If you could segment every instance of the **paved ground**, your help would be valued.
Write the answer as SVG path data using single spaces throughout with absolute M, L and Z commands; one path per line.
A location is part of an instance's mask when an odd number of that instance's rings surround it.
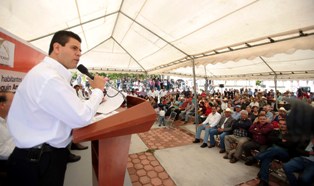
M 165 185 L 192 186 L 202 186 L 206 185 L 213 186 L 229 186 L 233 185 L 246 186 L 253 186 L 258 184 L 259 180 L 255 179 L 258 171 L 257 166 L 245 166 L 243 160 L 233 164 L 222 158 L 223 154 L 219 154 L 219 148 L 199 148 L 200 144 L 193 144 L 195 130 L 195 126 L 191 123 L 185 124 L 177 120 L 174 124 L 175 128 L 171 129 L 164 127 L 159 127 L 156 122 L 150 131 L 133 135 L 132 136 L 128 162 L 128 172 L 133 186 Z M 282 185 L 282 183 L 274 182 L 272 177 L 270 185 L 273 186 Z
M 175 122 L 175 128 L 171 129 L 162 127 L 158 127 L 158 124 L 154 124 L 150 130 L 146 132 L 132 135 L 126 174 L 124 186 L 150 186 L 154 185 L 171 186 L 236 186 L 253 186 L 258 184 L 259 180 L 255 179 L 259 169 L 255 166 L 245 166 L 243 160 L 233 164 L 221 157 L 224 155 L 219 153 L 219 148 L 200 148 L 200 144 L 193 144 L 195 130 L 195 126 L 191 122 L 187 124 L 183 124 L 183 122 Z M 94 185 L 97 185 L 92 173 L 90 142 L 86 142 L 82 145 L 90 146 L 88 150 L 78 151 L 73 151 L 74 154 L 81 155 L 82 159 L 78 162 L 68 164 L 64 186 L 82 186 L 91 185 L 94 181 Z M 271 182 L 270 186 L 281 186 L 285 184 L 276 181 Z M 201 137 L 205 136 L 203 131 Z

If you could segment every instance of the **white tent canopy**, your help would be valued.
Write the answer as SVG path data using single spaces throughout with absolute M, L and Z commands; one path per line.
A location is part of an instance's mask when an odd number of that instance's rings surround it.
M 214 0 L 84 0 L 42 0 L 38 1 L 30 0 L 0 0 L 0 27 L 29 42 L 43 51 L 47 51 L 52 35 L 59 30 L 70 30 L 80 35 L 82 39 L 82 47 L 83 55 L 80 62 L 92 70 L 110 72 L 124 72 L 188 76 L 192 76 L 193 59 L 196 66 L 196 76 L 212 79 L 271 79 L 275 77 L 283 79 L 314 79 L 314 67 L 312 63 L 314 59 L 314 4 L 313 0 Z

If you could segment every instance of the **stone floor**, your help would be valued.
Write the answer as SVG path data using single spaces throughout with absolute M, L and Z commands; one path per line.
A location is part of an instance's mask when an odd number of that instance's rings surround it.
M 140 186 L 142 185 L 147 186 L 156 185 L 171 186 L 175 186 L 175 184 L 163 167 L 161 166 L 159 162 L 151 152 L 141 152 L 143 153 L 138 153 L 129 155 L 127 167 L 130 177 L 133 186 Z
M 226 185 L 249 186 L 253 186 L 258 185 L 259 181 L 255 176 L 259 168 L 245 166 L 243 162 L 233 165 L 228 162 L 224 162 L 218 152 L 220 148 L 214 148 L 214 150 L 204 149 L 199 148 L 198 145 L 191 143 L 194 139 L 195 127 L 190 121 L 187 125 L 180 121 L 177 121 L 173 123 L 175 128 L 159 127 L 156 122 L 150 130 L 136 135 L 137 140 L 144 144 L 137 151 L 131 150 L 129 154 L 127 169 L 133 186 L 138 186 L 163 185 L 167 186 L 182 185 Z M 189 178 L 197 178 L 202 172 L 201 168 L 204 163 L 215 168 L 209 171 L 209 175 L 214 177 L 209 180 L 207 175 L 198 178 L 203 179 L 196 182 Z M 219 173 L 215 176 L 214 174 L 221 171 L 227 175 L 232 174 L 228 181 L 219 179 Z M 276 179 L 271 178 L 270 186 L 284 185 L 275 181 Z M 210 156 L 211 160 L 203 161 L 200 157 L 204 157 L 206 156 Z M 185 171 L 184 163 L 188 165 L 188 170 Z M 201 156 L 195 156 L 197 160 L 193 157 L 194 152 Z M 242 174 L 237 173 L 237 170 L 241 171 L 244 173 Z M 200 173 L 193 170 L 201 169 Z M 192 159 L 194 159 L 192 163 L 187 162 Z M 246 174 L 247 179 L 240 178 L 238 177 L 245 177 Z M 137 145 L 131 142 L 131 146 Z M 187 172 L 189 170 L 193 171 L 191 173 Z M 214 164 L 219 161 L 218 165 Z
M 171 128 L 163 127 L 161 128 L 154 128 L 150 130 L 147 132 L 138 134 L 143 141 L 147 146 L 150 149 L 160 149 L 173 147 L 191 144 L 195 137 L 190 134 L 179 128 Z
M 128 170 L 133 186 L 138 186 L 142 185 L 146 186 L 153 185 L 157 185 L 172 186 L 176 185 L 165 170 L 161 165 L 154 155 L 154 151 L 156 150 L 191 144 L 194 138 L 190 133 L 185 132 L 185 130 L 178 128 L 160 127 L 156 128 L 153 128 L 147 132 L 137 134 L 149 149 L 145 152 L 130 154 L 128 160 Z

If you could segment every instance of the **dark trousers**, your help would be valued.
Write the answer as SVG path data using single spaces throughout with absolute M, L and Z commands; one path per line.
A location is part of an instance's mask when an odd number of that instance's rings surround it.
M 300 185 L 305 186 L 309 186 L 313 185 L 314 181 L 314 162 L 304 157 L 295 157 L 283 165 L 283 168 L 287 177 L 288 180 L 291 186 L 296 186 Z M 295 172 L 299 173 L 299 175 L 300 176 L 296 177 Z
M 261 164 L 260 173 L 259 171 L 261 179 L 268 183 L 269 179 L 269 169 L 271 165 L 271 162 L 275 159 L 277 159 L 281 161 L 285 161 L 289 160 L 289 156 L 288 151 L 280 147 L 274 146 L 275 147 L 271 147 L 264 151 L 257 154 L 255 157 L 258 161 L 259 159 Z
M 252 155 L 251 151 L 253 150 L 257 150 L 261 152 L 262 152 L 266 150 L 268 146 L 266 145 L 261 145 L 257 142 L 252 140 L 253 141 L 248 141 L 243 144 L 243 151 L 246 157 L 248 157 L 252 156 Z
M 0 160 L 0 186 L 7 186 L 8 184 L 7 173 L 8 165 L 8 161 L 6 160 Z
M 9 159 L 8 178 L 9 176 L 9 185 L 14 186 L 63 186 L 64 179 L 67 163 L 67 159 L 70 151 L 66 148 L 54 148 L 51 150 L 46 152 L 44 151 L 38 161 L 34 161 L 30 160 L 30 154 L 28 149 L 15 148 Z

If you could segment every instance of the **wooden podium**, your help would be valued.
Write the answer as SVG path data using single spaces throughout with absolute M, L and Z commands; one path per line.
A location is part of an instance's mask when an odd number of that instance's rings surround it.
M 151 127 L 156 119 L 156 113 L 149 102 L 137 97 L 127 96 L 127 108 L 122 107 L 118 109 L 119 113 L 116 114 L 103 119 L 83 128 L 73 130 L 73 142 L 75 143 L 87 141 L 92 141 L 91 145 L 92 155 L 92 164 L 97 177 L 99 186 L 122 186 L 124 182 L 125 173 L 127 165 L 129 148 L 130 146 L 131 134 L 148 131 Z

